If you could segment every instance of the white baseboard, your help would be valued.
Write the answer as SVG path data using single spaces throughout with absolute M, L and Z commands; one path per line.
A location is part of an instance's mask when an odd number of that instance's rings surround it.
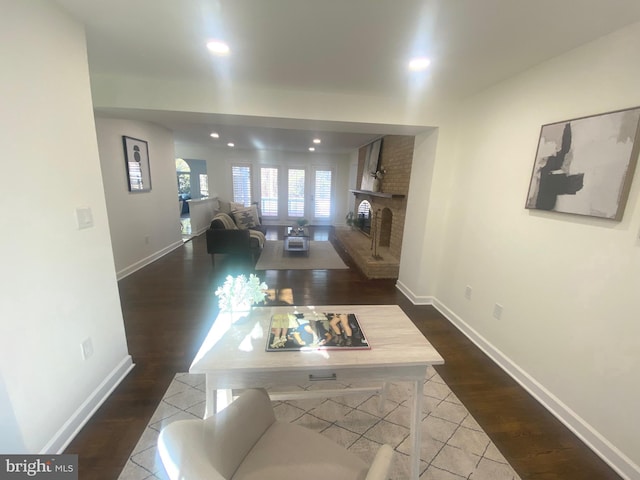
M 145 258 L 144 258 L 125 268 L 115 273 L 118 281 L 139 270 L 165 255 L 178 248 L 179 247 L 184 245 L 181 239 L 180 241 L 174 243 Z
M 45 446 L 41 451 L 40 454 L 54 453 L 61 454 L 73 439 L 126 376 L 134 367 L 131 355 L 126 355 L 121 361 L 72 415 Z
M 498 365 L 579 438 L 621 476 L 626 480 L 640 480 L 640 467 L 636 464 L 576 413 L 492 344 L 441 302 L 434 298 L 433 306 Z M 411 296 L 406 296 L 412 301 Z
M 191 236 L 199 236 L 206 232 L 209 227 L 209 225 L 207 225 L 194 232 L 192 230 Z
M 431 296 L 418 296 L 413 292 L 404 284 L 398 280 L 396 283 L 396 288 L 402 292 L 413 304 L 418 305 L 433 305 L 435 299 Z

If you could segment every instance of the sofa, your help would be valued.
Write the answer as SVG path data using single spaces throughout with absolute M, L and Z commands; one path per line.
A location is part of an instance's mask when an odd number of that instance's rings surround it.
M 206 232 L 207 253 L 211 255 L 212 263 L 215 263 L 215 254 L 227 254 L 245 257 L 256 263 L 264 246 L 265 240 L 265 230 L 262 225 L 257 207 L 254 205 L 250 207 L 237 207 L 228 213 L 222 212 L 217 213 L 212 220 L 210 225 Z

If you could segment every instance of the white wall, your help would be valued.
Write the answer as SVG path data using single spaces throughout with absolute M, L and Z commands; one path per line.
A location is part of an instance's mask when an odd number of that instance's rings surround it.
M 639 207 L 640 175 L 637 170 L 622 222 L 617 222 L 524 209 L 541 124 L 640 105 L 638 46 L 640 42 L 640 24 L 636 24 L 554 59 L 471 98 L 461 106 L 459 118 L 441 126 L 434 180 L 439 192 L 429 199 L 429 210 L 446 207 L 445 222 L 437 222 L 426 231 L 442 260 L 436 272 L 432 261 L 422 263 L 428 279 L 421 281 L 417 296 L 436 296 L 436 305 L 628 478 L 640 479 L 640 450 L 638 446 L 638 406 L 640 402 L 640 294 L 640 211 Z M 495 302 L 505 307 L 501 321 L 491 317 Z M 464 298 L 466 284 L 473 288 L 471 301 Z
M 434 274 L 437 270 L 435 264 L 429 261 L 437 249 L 432 247 L 431 241 L 434 237 L 426 235 L 430 217 L 437 217 L 439 210 L 435 204 L 431 209 L 430 197 L 434 188 L 434 171 L 436 160 L 436 150 L 438 142 L 438 130 L 434 129 L 415 137 L 414 146 L 414 156 L 411 169 L 411 176 L 407 200 L 406 219 L 404 229 L 399 278 L 397 284 L 398 288 L 409 298 L 416 303 L 432 303 L 436 279 Z M 418 298 L 417 292 L 422 292 L 423 298 Z
M 0 441 L 0 452 L 4 453 L 9 452 L 24 452 L 26 451 L 21 432 L 20 426 L 17 421 L 10 397 L 3 379 L 0 374 L 0 424 L 1 428 Z
M 210 196 L 228 201 L 232 199 L 231 170 L 231 165 L 239 163 L 251 164 L 254 181 L 254 186 L 259 187 L 259 167 L 264 166 L 278 166 L 282 167 L 280 175 L 286 175 L 285 167 L 308 167 L 308 188 L 311 189 L 312 167 L 329 167 L 334 169 L 335 181 L 334 210 L 334 218 L 336 222 L 343 221 L 347 211 L 349 198 L 348 188 L 349 176 L 349 155 L 314 153 L 298 153 L 277 151 L 232 149 L 228 148 L 214 148 L 206 149 L 196 146 L 185 144 L 177 144 L 175 153 L 181 158 L 195 158 L 207 161 L 207 168 Z M 254 191 L 254 200 L 258 200 L 259 190 Z M 285 214 L 276 223 L 286 222 Z
M 350 153 L 349 157 L 348 186 L 349 191 L 358 189 L 358 180 L 359 148 Z M 336 225 L 346 226 L 346 217 L 347 213 L 356 211 L 356 200 L 355 195 L 351 194 L 348 196 L 346 208 L 343 215 L 337 218 L 335 224 Z
M 191 112 L 205 112 L 284 119 L 290 119 L 294 126 L 297 119 L 321 120 L 354 123 L 406 125 L 436 125 L 443 106 L 437 103 L 439 99 L 429 99 L 428 103 L 421 103 L 421 97 L 412 96 L 410 92 L 402 92 L 394 97 L 386 97 L 351 94 L 338 94 L 300 90 L 249 88 L 230 85 L 223 89 L 212 87 L 211 82 L 196 82 L 156 77 L 134 77 L 122 75 L 95 74 L 91 76 L 95 107 L 149 109 Z M 402 133 L 382 131 L 378 133 Z
M 0 258 L 2 267 L 0 313 L 0 394 L 2 444 L 15 453 L 60 451 L 131 365 L 126 343 L 115 273 L 95 134 L 83 27 L 48 1 L 0 0 L 0 56 L 2 60 L 0 126 L 0 143 L 3 149 L 3 167 L 8 174 L 0 192 L 3 231 Z M 92 211 L 94 227 L 78 230 L 75 214 L 76 207 L 89 207 Z M 94 354 L 86 361 L 82 360 L 80 344 L 87 338 L 92 339 Z M 27 192 L 22 179 L 28 179 Z
M 171 250 L 182 245 L 173 138 L 171 131 L 157 125 L 136 121 L 108 118 L 96 116 L 96 125 L 99 150 L 114 258 L 118 279 L 141 268 Z M 147 141 L 148 145 L 152 188 L 150 192 L 132 193 L 128 191 L 127 178 L 122 139 L 124 135 Z

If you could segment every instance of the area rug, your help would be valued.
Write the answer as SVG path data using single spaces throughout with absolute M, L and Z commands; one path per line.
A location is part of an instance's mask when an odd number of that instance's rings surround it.
M 302 252 L 284 252 L 283 247 L 283 241 L 266 241 L 264 248 L 258 261 L 255 267 L 256 270 L 283 270 L 302 269 L 306 270 L 311 269 L 346 269 L 348 268 L 338 255 L 330 242 L 326 241 L 310 241 L 310 246 L 308 256 Z
M 391 385 L 383 413 L 379 413 L 377 396 L 366 393 L 361 393 L 326 399 L 273 402 L 278 420 L 296 423 L 320 432 L 367 461 L 371 460 L 382 443 L 390 444 L 395 450 L 390 479 L 408 479 L 410 442 L 409 428 L 410 406 L 410 384 L 398 382 Z M 516 480 L 520 478 L 477 423 L 433 368 L 429 367 L 424 390 L 420 478 L 434 480 Z M 205 406 L 205 375 L 178 373 L 173 380 L 120 475 L 118 480 L 167 479 L 156 449 L 157 436 L 163 427 L 176 420 L 202 418 Z M 317 386 L 315 381 L 313 385 L 300 385 L 299 389 L 327 388 L 327 385 Z M 355 387 L 359 385 L 337 385 L 333 382 L 334 388 Z

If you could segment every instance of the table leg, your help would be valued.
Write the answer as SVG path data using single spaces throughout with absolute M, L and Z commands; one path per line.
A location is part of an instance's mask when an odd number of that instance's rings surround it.
M 226 407 L 233 402 L 233 393 L 232 389 L 221 389 L 216 391 L 216 414 L 222 410 Z
M 384 382 L 381 389 L 378 400 L 378 411 L 380 416 L 383 416 L 386 399 L 388 395 L 388 392 L 389 386 L 388 382 Z
M 213 389 L 207 380 L 206 384 L 205 409 L 204 417 L 205 419 L 222 410 L 233 401 L 233 391 L 230 389 Z
M 410 460 L 410 478 L 413 480 L 418 480 L 420 472 L 421 440 L 421 436 L 422 426 L 421 428 L 422 410 L 423 392 L 424 384 L 421 379 L 413 384 L 412 393 L 411 429 L 411 434 L 412 444 Z
M 212 388 L 210 384 L 209 376 L 207 374 L 205 377 L 206 381 L 205 386 L 205 410 L 204 417 L 205 419 L 211 416 L 216 413 L 216 405 L 217 391 Z

